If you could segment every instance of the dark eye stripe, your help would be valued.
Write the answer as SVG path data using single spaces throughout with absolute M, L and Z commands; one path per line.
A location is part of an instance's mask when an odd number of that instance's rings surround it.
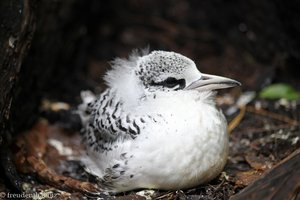
M 163 81 L 159 82 L 155 82 L 153 81 L 149 84 L 152 86 L 161 86 L 169 88 L 173 88 L 178 85 L 180 86 L 175 90 L 183 89 L 185 86 L 185 80 L 183 79 L 178 79 L 171 77 L 169 77 Z

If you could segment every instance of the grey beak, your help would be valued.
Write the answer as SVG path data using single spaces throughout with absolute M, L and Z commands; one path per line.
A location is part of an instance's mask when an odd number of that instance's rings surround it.
M 220 89 L 228 88 L 237 86 L 241 86 L 241 83 L 232 79 L 231 79 L 224 77 L 206 74 L 202 74 L 202 77 L 199 79 L 193 82 L 184 89 L 185 90 L 191 90 L 195 89 L 201 91 L 213 90 Z

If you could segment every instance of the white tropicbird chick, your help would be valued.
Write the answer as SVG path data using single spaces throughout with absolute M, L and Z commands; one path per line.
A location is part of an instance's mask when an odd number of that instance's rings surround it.
M 147 188 L 171 190 L 190 188 L 206 182 L 214 178 L 222 171 L 227 159 L 228 149 L 227 123 L 221 111 L 215 106 L 213 90 L 241 85 L 236 81 L 228 78 L 200 73 L 192 60 L 178 53 L 162 51 L 154 51 L 149 54 L 140 56 L 136 53 L 130 56 L 128 60 L 119 58 L 112 62 L 112 69 L 106 73 L 105 80 L 108 87 L 100 96 L 80 108 L 85 108 L 82 117 L 86 123 L 83 132 L 84 138 L 87 148 L 87 156 L 84 156 L 83 161 L 91 173 L 98 177 L 100 186 L 106 191 L 119 192 L 140 188 Z

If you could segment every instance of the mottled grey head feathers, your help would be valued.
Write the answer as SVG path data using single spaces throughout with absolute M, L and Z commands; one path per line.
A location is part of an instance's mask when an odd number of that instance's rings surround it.
M 201 74 L 197 69 L 195 63 L 190 59 L 180 54 L 174 52 L 158 51 L 153 51 L 149 54 L 146 50 L 141 53 L 134 51 L 128 59 L 122 59 L 118 58 L 112 62 L 112 67 L 113 69 L 106 74 L 105 79 L 109 86 L 120 86 L 123 84 L 128 84 L 127 82 L 131 80 L 136 81 L 136 86 L 140 85 L 143 90 L 152 91 L 160 90 L 161 91 L 172 90 L 176 90 L 183 89 L 186 85 L 186 84 L 199 78 Z
M 194 65 L 194 62 L 186 57 L 174 52 L 158 51 L 154 51 L 149 54 L 140 58 L 138 62 L 138 67 L 135 72 L 140 79 L 146 87 L 159 87 L 162 89 L 168 89 L 172 88 L 181 89 L 185 87 L 185 80 L 183 76 L 185 71 L 190 67 Z

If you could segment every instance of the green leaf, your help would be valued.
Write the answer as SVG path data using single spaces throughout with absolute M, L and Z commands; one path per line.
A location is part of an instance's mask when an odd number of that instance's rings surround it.
M 273 84 L 266 87 L 259 93 L 259 97 L 261 98 L 270 99 L 277 99 L 284 98 L 288 100 L 300 100 L 300 92 L 296 91 L 293 87 L 287 84 L 283 83 L 276 83 L 278 84 Z

